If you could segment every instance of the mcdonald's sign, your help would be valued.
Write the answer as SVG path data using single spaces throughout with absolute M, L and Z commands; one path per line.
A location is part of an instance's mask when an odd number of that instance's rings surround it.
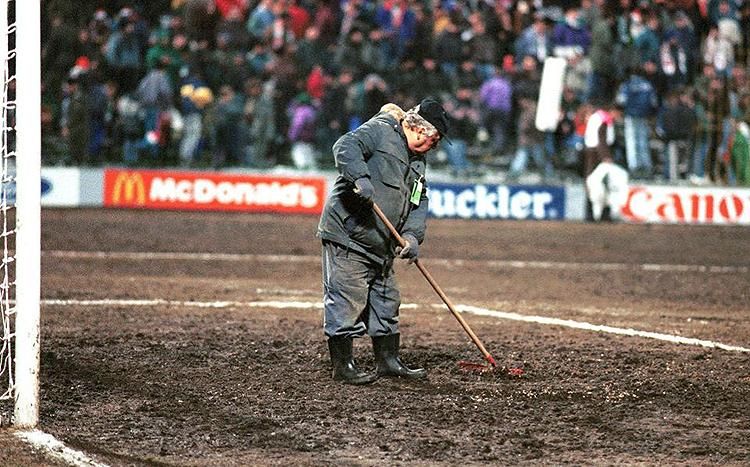
M 144 208 L 151 209 L 265 212 L 319 214 L 322 210 L 326 192 L 326 179 L 322 177 L 288 177 L 272 175 L 253 175 L 161 170 L 123 170 L 107 169 L 104 175 L 104 205 L 110 207 Z
M 104 189 L 105 192 L 104 201 L 105 206 L 138 207 L 144 207 L 147 202 L 146 184 L 143 176 L 140 172 L 126 171 L 118 171 L 108 170 L 105 172 Z

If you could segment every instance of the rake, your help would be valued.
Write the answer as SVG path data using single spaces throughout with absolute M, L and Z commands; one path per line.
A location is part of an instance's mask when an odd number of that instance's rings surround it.
M 425 278 L 445 304 L 489 364 L 460 361 L 458 363 L 462 368 L 481 371 L 481 372 L 490 371 L 497 367 L 497 363 L 465 320 L 457 311 L 451 301 L 417 257 L 414 263 Z M 405 247 L 407 243 L 399 233 L 377 204 L 373 202 L 372 207 L 375 212 L 401 246 Z

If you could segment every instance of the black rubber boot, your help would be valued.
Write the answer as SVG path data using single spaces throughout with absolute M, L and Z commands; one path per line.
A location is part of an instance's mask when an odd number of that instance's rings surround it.
M 346 337 L 330 337 L 328 341 L 330 356 L 333 367 L 333 379 L 347 384 L 358 385 L 368 384 L 374 382 L 377 378 L 377 373 L 369 373 L 359 370 L 353 358 L 353 339 Z
M 376 367 L 378 376 L 394 376 L 415 379 L 425 378 L 427 374 L 426 370 L 421 368 L 413 369 L 408 368 L 401 360 L 399 356 L 400 334 L 393 334 L 387 336 L 373 337 L 373 346 L 375 357 Z

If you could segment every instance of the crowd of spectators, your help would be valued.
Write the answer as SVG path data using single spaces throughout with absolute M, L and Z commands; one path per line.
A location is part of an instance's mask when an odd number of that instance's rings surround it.
M 43 137 L 45 162 L 81 165 L 122 164 L 134 166 L 230 167 L 267 168 L 282 164 L 304 169 L 331 167 L 330 147 L 341 134 L 358 126 L 390 101 L 408 109 L 428 95 L 440 99 L 451 117 L 450 145 L 443 145 L 446 165 L 457 175 L 486 170 L 507 170 L 510 178 L 532 171 L 552 179 L 564 170 L 580 170 L 582 130 L 591 112 L 616 102 L 624 115 L 618 132 L 618 160 L 634 178 L 688 178 L 697 183 L 750 184 L 747 141 L 750 118 L 750 90 L 747 83 L 750 3 L 742 0 L 611 0 L 550 1 L 498 0 L 212 0 L 132 1 L 59 10 L 50 1 L 43 18 Z M 559 123 L 554 131 L 539 132 L 534 125 L 544 61 L 553 55 L 567 60 Z

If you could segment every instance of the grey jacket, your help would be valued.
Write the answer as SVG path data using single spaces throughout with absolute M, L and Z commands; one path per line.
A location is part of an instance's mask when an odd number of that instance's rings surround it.
M 321 239 L 335 242 L 347 248 L 363 254 L 374 262 L 385 266 L 391 263 L 395 255 L 396 241 L 371 207 L 362 203 L 353 191 L 355 180 L 361 177 L 369 177 L 375 189 L 374 200 L 401 234 L 411 233 L 421 244 L 424 238 L 428 205 L 424 175 L 426 166 L 424 156 L 411 153 L 408 148 L 405 136 L 396 114 L 382 111 L 358 128 L 340 137 L 333 147 L 335 163 L 339 173 L 322 213 L 317 233 Z M 423 187 L 417 205 L 409 201 L 416 181 L 421 181 Z

